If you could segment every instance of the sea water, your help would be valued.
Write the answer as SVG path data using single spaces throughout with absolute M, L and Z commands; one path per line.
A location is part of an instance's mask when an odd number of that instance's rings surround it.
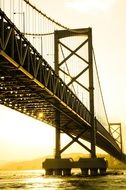
M 81 177 L 77 176 L 67 177 L 45 176 L 43 174 L 43 170 L 31 170 L 27 171 L 0 171 L 0 189 L 7 190 L 57 190 L 126 190 L 126 171 L 122 171 L 120 175 L 111 175 L 92 177 Z

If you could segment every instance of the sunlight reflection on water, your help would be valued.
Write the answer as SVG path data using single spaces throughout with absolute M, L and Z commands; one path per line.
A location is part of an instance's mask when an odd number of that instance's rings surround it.
M 43 176 L 43 171 L 41 170 L 37 170 L 39 171 L 1 171 L 0 174 L 0 189 L 7 190 L 14 190 L 18 189 L 23 190 L 102 190 L 126 190 L 126 174 L 124 171 L 124 175 L 109 175 L 100 177 L 85 177 L 87 178 L 81 177 L 66 177 L 68 178 L 62 177 L 49 177 Z

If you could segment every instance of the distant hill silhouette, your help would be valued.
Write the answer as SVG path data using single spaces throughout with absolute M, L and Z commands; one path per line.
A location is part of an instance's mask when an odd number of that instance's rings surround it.
M 0 170 L 38 170 L 42 169 L 42 162 L 47 158 L 53 158 L 53 156 L 49 156 L 51 155 L 47 156 L 43 156 L 42 158 L 33 159 L 35 160 L 16 162 L 10 162 L 4 165 L 0 166 Z M 102 154 L 99 154 L 98 157 L 105 157 L 108 161 L 108 168 L 111 169 L 126 169 L 126 164 L 123 163 L 114 158 L 109 155 L 105 154 L 106 155 Z M 81 156 L 81 158 L 84 157 L 89 157 L 89 155 L 87 155 L 80 153 L 74 153 L 70 154 L 65 154 L 61 157 L 66 158 L 72 158 L 74 160 L 78 160 Z
M 0 169 L 3 170 L 37 170 L 42 169 L 42 162 L 48 157 L 49 157 L 51 156 L 46 156 L 46 157 L 38 158 L 33 160 L 25 161 L 18 161 L 10 162 L 1 166 Z

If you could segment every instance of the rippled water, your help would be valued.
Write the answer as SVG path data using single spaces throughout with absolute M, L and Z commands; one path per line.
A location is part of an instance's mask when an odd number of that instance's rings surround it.
M 43 172 L 42 170 L 39 170 L 35 171 L 0 171 L 0 189 L 9 190 L 13 190 L 17 189 L 24 190 L 126 190 L 126 172 L 124 171 L 122 175 L 111 175 L 95 177 L 66 177 L 68 178 L 62 177 L 49 177 L 43 176 Z

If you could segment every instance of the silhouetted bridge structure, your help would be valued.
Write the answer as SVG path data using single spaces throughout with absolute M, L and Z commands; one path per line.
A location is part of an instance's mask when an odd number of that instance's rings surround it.
M 13 23 L 0 8 L 0 103 L 6 106 L 45 122 L 49 123 L 56 128 L 56 144 L 55 159 L 48 162 L 48 167 L 52 162 L 55 166 L 55 160 L 61 160 L 64 162 L 60 164 L 66 164 L 65 168 L 68 169 L 69 161 L 61 159 L 61 153 L 65 151 L 70 145 L 76 142 L 86 149 L 91 154 L 91 158 L 97 162 L 95 146 L 97 146 L 121 161 L 125 162 L 125 156 L 122 150 L 122 145 L 118 144 L 110 131 L 106 130 L 102 123 L 96 118 L 94 111 L 94 97 L 93 74 L 92 42 L 92 32 L 91 28 L 87 28 L 74 30 L 58 30 L 54 31 L 54 36 L 55 68 L 54 70 L 36 49 L 24 34 Z M 75 82 L 76 78 L 85 73 L 88 69 L 89 73 L 89 87 L 87 90 L 89 94 L 89 110 L 82 102 L 59 75 L 60 67 L 72 55 L 77 55 L 77 51 L 85 44 L 88 44 L 88 62 L 83 57 L 79 56 L 81 60 L 86 62 L 87 66 L 75 77 L 73 77 L 70 83 Z M 70 51 L 70 48 L 66 48 L 71 52 L 71 55 L 64 57 L 63 61 L 59 62 L 59 56 L 58 52 L 59 42 L 63 45 L 60 39 L 72 36 L 86 36 L 86 39 L 77 47 L 75 51 Z M 72 141 L 63 148 L 60 148 L 60 135 L 61 131 L 72 138 Z M 88 147 L 78 139 L 80 138 L 91 143 L 91 148 Z M 102 169 L 106 168 L 105 162 L 101 159 L 100 162 L 104 165 Z M 83 162 L 93 163 L 92 159 L 89 162 L 81 159 L 81 165 Z M 70 168 L 78 166 L 79 168 L 79 163 L 71 163 L 74 164 Z M 50 168 L 48 168 L 48 173 L 52 174 Z M 58 166 L 60 170 L 62 166 Z M 31 6 L 28 3 L 27 6 Z M 81 85 L 84 89 L 85 87 Z

